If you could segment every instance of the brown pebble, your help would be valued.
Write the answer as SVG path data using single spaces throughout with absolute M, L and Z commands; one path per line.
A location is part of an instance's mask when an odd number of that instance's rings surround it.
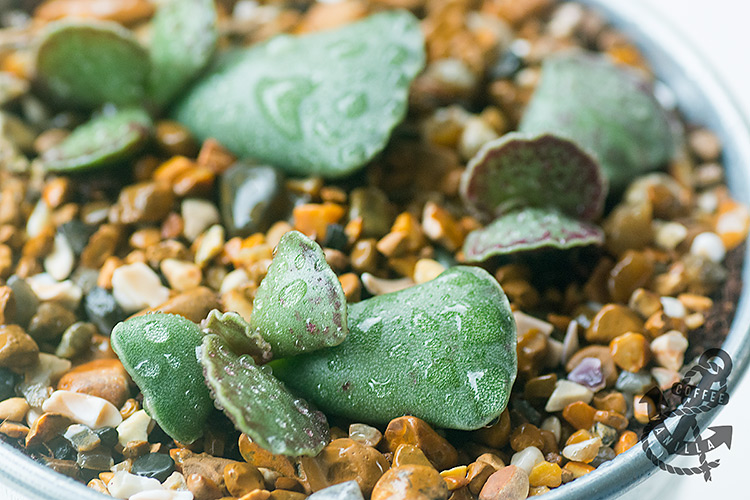
M 600 393 L 594 396 L 593 401 L 593 405 L 597 410 L 610 411 L 616 412 L 621 414 L 625 414 L 627 410 L 627 404 L 625 398 L 622 393 L 616 392 L 605 394 Z
M 447 500 L 450 492 L 444 480 L 434 468 L 420 465 L 405 465 L 388 470 L 380 479 L 372 492 L 371 500 Z
M 219 142 L 212 138 L 208 138 L 202 144 L 196 160 L 197 164 L 208 168 L 216 174 L 220 174 L 229 168 L 235 162 L 237 158 L 221 145 Z
M 186 481 L 188 489 L 194 496 L 195 500 L 217 500 L 223 496 L 222 492 L 215 482 L 204 476 L 197 474 L 191 474 L 187 476 Z
M 510 415 L 506 408 L 500 416 L 497 422 L 490 426 L 476 430 L 472 434 L 474 440 L 493 448 L 503 448 L 508 442 L 511 430 Z
M 490 476 L 496 471 L 495 467 L 485 462 L 474 462 L 468 466 L 467 476 L 466 476 L 469 481 L 468 488 L 473 495 L 478 495 Z
M 221 305 L 215 292 L 206 287 L 198 287 L 175 296 L 158 306 L 138 312 L 135 316 L 156 312 L 161 312 L 171 314 L 178 314 L 196 323 L 198 323 L 205 318 L 212 309 L 221 309 Z
M 505 467 L 505 462 L 500 457 L 493 453 L 483 453 L 477 457 L 476 462 L 482 462 L 487 463 L 492 466 L 497 470 L 499 470 Z
M 479 495 L 479 500 L 522 500 L 526 498 L 529 491 L 529 478 L 527 473 L 522 469 L 513 465 L 510 465 L 497 471 L 490 476 L 486 482 Z
M 198 152 L 198 146 L 188 130 L 181 124 L 177 122 L 169 120 L 162 120 L 156 123 L 156 140 L 159 147 L 167 153 L 171 155 L 180 155 L 188 157 L 194 157 Z
M 281 455 L 275 455 L 257 445 L 251 441 L 247 435 L 241 434 L 239 440 L 239 451 L 244 460 L 255 467 L 270 469 L 279 473 L 284 476 L 291 477 L 295 477 L 295 471 L 294 466 L 288 457 Z
M 99 359 L 77 366 L 62 377 L 58 383 L 57 389 L 83 393 L 102 398 L 110 402 L 118 408 L 124 405 L 130 394 L 130 378 L 120 361 L 116 359 Z
M 651 278 L 654 270 L 654 262 L 645 252 L 630 250 L 625 252 L 621 258 L 615 265 L 610 272 L 610 276 L 607 284 L 610 295 L 613 301 L 621 303 L 627 303 L 632 293 L 637 289 L 646 285 Z
M 377 269 L 378 253 L 376 247 L 376 239 L 365 239 L 357 241 L 350 254 L 350 260 L 352 268 L 358 272 L 373 272 Z
M 570 372 L 574 370 L 583 359 L 590 357 L 600 359 L 602 374 L 605 380 L 606 386 L 610 387 L 614 385 L 617 379 L 618 374 L 616 366 L 612 358 L 609 347 L 595 345 L 591 345 L 583 348 L 576 352 L 568 361 L 565 366 L 566 371 Z
M 19 423 L 8 421 L 3 421 L 0 425 L 0 433 L 14 439 L 21 439 L 26 437 L 29 432 L 29 428 Z
M 25 439 L 25 444 L 27 448 L 37 446 L 51 439 L 60 433 L 73 422 L 67 417 L 59 414 L 51 413 L 44 413 L 34 421 Z
M 328 486 L 352 480 L 356 480 L 365 497 L 369 496 L 376 483 L 389 467 L 389 463 L 381 453 L 372 447 L 366 446 L 348 438 L 339 438 L 334 440 L 325 447 L 315 459 L 307 462 L 305 469 L 310 486 L 313 491 L 317 491 Z
M 396 467 L 404 465 L 423 465 L 433 467 L 431 463 L 424 454 L 421 449 L 414 445 L 404 443 L 399 445 L 395 452 L 393 453 L 392 466 Z
M 0 402 L 0 421 L 3 421 L 7 420 L 19 422 L 23 421 L 29 409 L 29 406 L 25 399 L 21 397 L 12 397 Z
M 38 308 L 28 325 L 27 332 L 33 339 L 44 341 L 51 341 L 56 339 L 70 326 L 77 321 L 77 317 L 73 312 L 58 304 L 53 302 L 43 302 Z
M 534 425 L 530 423 L 524 423 L 514 429 L 510 438 L 510 444 L 512 449 L 517 452 L 521 451 L 528 447 L 533 446 L 540 449 L 545 445 L 540 430 Z
M 214 483 L 220 488 L 224 488 L 224 471 L 227 466 L 238 462 L 227 459 L 213 456 L 203 453 L 199 454 L 185 453 L 183 458 L 177 457 L 182 459 L 182 472 L 185 477 L 193 474 L 205 477 Z
M 122 236 L 122 228 L 114 224 L 102 224 L 90 238 L 80 257 L 80 264 L 84 267 L 92 269 L 100 269 L 108 258 L 113 256 Z
M 150 222 L 159 223 L 168 215 L 172 208 L 174 201 L 174 196 L 169 185 L 155 182 L 144 182 L 125 187 L 121 191 L 117 203 L 112 209 L 110 216 L 112 222 L 119 222 L 123 224 L 145 223 Z
M 251 465 L 244 463 L 237 462 L 226 465 L 223 472 L 224 482 L 227 489 L 232 496 L 240 497 L 255 490 L 264 488 L 265 485 L 263 476 L 257 468 Z
M 261 489 L 257 489 L 242 496 L 237 500 L 269 500 L 271 496 L 271 492 L 267 490 Z
M 586 340 L 593 343 L 607 344 L 615 338 L 628 332 L 632 332 L 639 333 L 644 331 L 644 324 L 637 314 L 627 307 L 617 304 L 607 304 L 596 314 L 585 334 Z
M 29 365 L 37 361 L 39 352 L 39 348 L 33 338 L 26 333 L 20 326 L 14 325 L 0 325 L 0 367 L 17 368 L 21 368 Z
M 384 434 L 384 439 L 387 445 L 388 451 L 394 452 L 400 444 L 405 443 L 414 445 L 420 448 L 435 467 L 439 470 L 449 469 L 457 464 L 458 455 L 456 449 L 444 438 L 438 434 L 425 422 L 417 417 L 405 416 L 391 420 Z
M 15 322 L 16 310 L 16 304 L 13 290 L 9 287 L 4 285 L 0 287 L 0 324 L 9 324 Z

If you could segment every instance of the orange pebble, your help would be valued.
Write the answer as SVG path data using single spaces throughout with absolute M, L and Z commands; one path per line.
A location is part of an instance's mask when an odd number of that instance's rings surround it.
M 614 447 L 614 452 L 618 455 L 626 451 L 631 448 L 636 444 L 638 439 L 636 433 L 632 431 L 624 431 L 620 436 L 617 442 Z
M 594 417 L 597 411 L 589 405 L 581 401 L 577 401 L 567 405 L 564 409 L 562 413 L 563 418 L 575 428 L 578 429 L 588 429 L 592 427 L 594 422 Z
M 649 352 L 649 345 L 645 337 L 641 333 L 628 332 L 613 339 L 609 344 L 611 355 L 616 365 L 624 370 L 635 373 L 639 371 L 644 367 L 648 360 Z
M 567 445 L 576 444 L 585 441 L 593 437 L 589 431 L 585 429 L 580 429 L 571 435 L 566 442 L 566 447 Z
M 305 204 L 295 207 L 293 211 L 294 228 L 310 237 L 322 240 L 325 238 L 327 226 L 338 222 L 345 215 L 345 210 L 342 206 L 327 202 L 322 204 Z
M 624 430 L 628 425 L 628 420 L 625 416 L 613 411 L 597 410 L 594 416 L 594 421 L 608 426 L 620 431 Z
M 529 483 L 531 487 L 546 486 L 552 488 L 560 486 L 562 481 L 562 471 L 559 465 L 551 463 L 546 461 L 542 461 L 533 467 L 529 475 Z
M 563 468 L 568 471 L 572 473 L 574 478 L 577 479 L 582 476 L 596 469 L 592 466 L 581 462 L 570 461 Z
M 740 245 L 747 237 L 750 226 L 750 210 L 744 205 L 738 203 L 731 199 L 721 200 L 719 205 L 715 223 L 715 232 L 719 235 L 727 250 L 733 249 Z

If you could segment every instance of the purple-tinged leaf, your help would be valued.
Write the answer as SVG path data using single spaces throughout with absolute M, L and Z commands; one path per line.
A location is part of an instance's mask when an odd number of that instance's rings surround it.
M 329 440 L 331 434 L 324 414 L 313 409 L 303 400 L 296 397 L 289 392 L 284 384 L 275 378 L 268 367 L 257 367 L 249 355 L 236 356 L 217 335 L 209 334 L 203 340 L 200 359 L 204 369 L 205 379 L 215 403 L 234 423 L 238 430 L 248 435 L 253 442 L 272 453 L 292 456 L 307 455 L 316 456 Z
M 471 159 L 461 181 L 461 194 L 464 201 L 469 207 L 479 213 L 494 217 L 520 207 L 533 206 L 553 206 L 570 216 L 585 220 L 594 220 L 601 215 L 607 192 L 607 184 L 596 161 L 587 153 L 571 141 L 549 134 L 533 137 L 515 133 L 511 133 L 488 143 Z
M 592 224 L 576 220 L 566 216 L 555 209 L 530 207 L 503 215 L 484 228 L 473 231 L 466 238 L 463 249 L 467 262 L 482 262 L 493 256 L 545 248 L 566 249 L 594 244 L 601 245 L 604 240 L 604 233 L 600 228 Z

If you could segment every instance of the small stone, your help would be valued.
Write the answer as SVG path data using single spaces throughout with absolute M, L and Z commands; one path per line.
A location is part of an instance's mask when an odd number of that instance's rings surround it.
M 84 394 L 69 391 L 59 390 L 52 393 L 50 397 L 43 403 L 42 408 L 45 412 L 54 412 L 68 417 L 75 422 L 80 423 L 94 429 L 102 427 L 113 427 L 119 425 L 122 419 L 118 409 L 109 402 L 101 398 Z
M 362 493 L 356 481 L 347 481 L 345 482 L 322 489 L 308 497 L 308 500 L 364 500 Z
M 133 442 L 144 442 L 148 440 L 148 435 L 149 429 L 152 424 L 152 418 L 143 410 L 138 410 L 126 419 L 121 422 L 116 428 L 119 444 L 124 447 Z
M 379 189 L 374 187 L 354 189 L 351 193 L 349 198 L 349 219 L 352 220 L 359 218 L 363 220 L 362 233 L 362 238 L 380 238 L 388 233 L 395 216 L 394 210 L 385 193 Z
M 296 206 L 293 210 L 293 222 L 294 228 L 311 238 L 315 239 L 322 242 L 326 239 L 328 226 L 334 224 L 338 224 L 345 214 L 345 208 L 335 203 L 326 202 L 321 204 L 308 203 Z
M 0 421 L 4 421 L 7 420 L 17 422 L 22 422 L 30 407 L 24 398 L 16 397 L 11 398 L 0 401 Z
M 204 319 L 212 309 L 222 309 L 221 304 L 215 292 L 208 288 L 200 286 L 174 296 L 165 302 L 154 307 L 140 312 L 137 315 L 147 314 L 153 312 L 161 312 L 169 314 L 177 314 L 197 323 Z M 226 302 L 225 305 L 228 310 L 232 310 Z
M 93 336 L 97 333 L 97 329 L 92 323 L 82 322 L 76 322 L 66 329 L 55 351 L 55 355 L 62 358 L 70 359 L 86 352 L 90 347 Z
M 424 234 L 431 240 L 441 245 L 451 252 L 456 251 L 463 243 L 465 235 L 462 229 L 448 211 L 441 207 L 435 203 L 430 201 L 425 204 L 422 216 L 422 226 Z
M 665 315 L 671 318 L 676 318 L 680 319 L 684 318 L 687 314 L 687 310 L 680 300 L 676 298 L 672 297 L 661 297 L 660 301 Z
M 466 122 L 460 138 L 458 148 L 462 158 L 467 161 L 474 157 L 484 144 L 498 138 L 497 132 L 484 120 L 480 117 L 476 116 L 471 116 Z
M 116 359 L 99 359 L 78 366 L 64 375 L 58 383 L 57 389 L 76 392 L 98 397 L 108 401 L 118 408 L 122 406 L 130 395 L 130 378 L 120 361 Z
M 542 448 L 544 444 L 544 441 L 541 433 L 537 427 L 530 423 L 524 423 L 514 429 L 510 437 L 510 444 L 512 449 L 517 452 L 531 446 Z
M 554 391 L 546 403 L 545 410 L 549 413 L 562 410 L 569 404 L 577 401 L 581 401 L 588 404 L 593 398 L 593 391 L 577 383 L 566 380 L 558 380 Z
M 9 421 L 3 421 L 0 425 L 0 434 L 6 435 L 10 438 L 15 439 L 22 439 L 26 438 L 29 433 L 29 428 L 21 424 Z
M 257 468 L 251 465 L 244 463 L 237 462 L 226 465 L 223 472 L 224 483 L 231 496 L 240 497 L 257 489 L 263 489 L 265 485 L 263 476 Z
M 599 449 L 596 457 L 589 463 L 594 467 L 598 467 L 604 463 L 612 460 L 615 458 L 616 454 L 612 448 L 606 445 L 602 445 Z
M 54 437 L 46 443 L 46 447 L 51 451 L 55 459 L 76 461 L 77 456 L 77 452 L 70 443 L 70 442 L 61 436 Z
M 31 319 L 27 328 L 27 332 L 32 338 L 42 341 L 51 341 L 55 340 L 70 326 L 77 320 L 76 316 L 73 312 L 58 304 L 53 302 L 44 302 L 39 307 L 36 313 Z
M 85 452 L 79 452 L 76 462 L 82 469 L 88 469 L 96 471 L 105 471 L 110 469 L 114 464 L 114 462 L 110 452 L 100 447 L 91 451 Z
M 608 427 L 610 427 L 618 431 L 624 430 L 629 424 L 628 420 L 624 415 L 614 411 L 597 410 L 594 416 L 594 421 L 598 424 L 602 424 Z
M 636 433 L 632 431 L 624 431 L 620 436 L 614 448 L 616 455 L 623 453 L 634 446 L 637 442 L 638 438 Z
M 545 486 L 549 488 L 554 488 L 560 486 L 562 483 L 562 472 L 560 466 L 546 461 L 543 461 L 535 466 L 529 475 L 529 480 L 530 486 L 535 487 Z
M 409 416 L 392 419 L 383 435 L 389 451 L 394 452 L 401 443 L 412 444 L 420 448 L 437 469 L 442 470 L 450 468 L 457 464 L 458 457 L 456 449 L 446 440 L 438 434 L 425 422 L 417 417 Z
M 162 483 L 163 487 L 168 490 L 187 491 L 187 486 L 186 481 L 184 475 L 179 472 L 175 471 L 164 481 Z
M 56 383 L 63 374 L 70 370 L 71 366 L 71 362 L 46 353 L 39 353 L 38 362 L 26 368 L 23 381 L 17 386 L 17 390 L 27 401 L 32 408 L 27 417 L 31 416 L 35 408 L 41 407 L 44 402 L 52 394 L 53 390 L 52 386 Z M 36 412 L 37 418 L 41 412 Z M 31 418 L 30 423 L 34 421 Z
M 704 232 L 699 234 L 694 238 L 690 248 L 690 253 L 693 255 L 706 258 L 712 262 L 717 263 L 721 263 L 726 255 L 726 248 L 720 236 L 712 232 Z
M 22 328 L 17 325 L 0 325 L 0 367 L 15 368 L 22 368 L 32 364 L 39 358 L 39 349 L 34 339 L 25 332 Z
M 529 478 L 528 473 L 522 469 L 514 465 L 511 465 L 499 470 L 491 475 L 482 489 L 479 495 L 479 500 L 522 500 L 526 498 L 529 491 Z
M 94 431 L 99 438 L 103 446 L 110 448 L 114 447 L 118 442 L 118 435 L 116 429 L 112 427 L 102 427 Z
M 132 264 L 121 266 L 115 270 L 112 277 L 113 295 L 119 306 L 127 313 L 135 312 L 148 307 L 155 307 L 169 299 L 169 289 L 162 285 L 159 277 L 150 267 L 143 263 L 137 262 Z
M 657 362 L 663 367 L 673 371 L 678 371 L 682 366 L 684 362 L 684 355 L 688 346 L 688 341 L 683 334 L 676 330 L 672 330 L 658 337 L 651 342 L 651 350 Z
M 528 474 L 539 463 L 544 462 L 544 457 L 540 449 L 534 446 L 530 446 L 514 454 L 511 458 L 510 464 L 521 469 Z
M 416 465 L 405 465 L 390 469 L 381 477 L 373 489 L 371 499 L 376 500 L 448 500 L 449 491 L 445 481 L 434 468 Z
M 602 363 L 600 359 L 595 357 L 585 357 L 578 362 L 574 369 L 568 375 L 568 380 L 582 385 L 595 392 L 602 389 L 606 386 L 606 380 L 603 374 Z
M 248 236 L 254 233 L 266 231 L 274 221 L 285 218 L 289 208 L 289 200 L 284 185 L 284 175 L 278 170 L 269 166 L 260 166 L 237 163 L 222 174 L 219 185 L 219 198 L 223 223 L 231 236 Z
M 576 479 L 581 477 L 586 474 L 595 470 L 595 468 L 587 464 L 580 462 L 569 462 L 564 466 L 563 470 L 570 472 L 573 478 Z
M 162 482 L 166 480 L 175 470 L 175 463 L 170 456 L 162 453 L 150 453 L 145 455 L 140 456 L 134 460 L 132 464 L 131 473 L 144 477 L 154 478 Z
M 594 423 L 594 418 L 596 411 L 593 407 L 581 401 L 577 401 L 567 405 L 562 412 L 562 417 L 576 429 L 590 429 Z
M 244 460 L 255 467 L 270 469 L 284 476 L 291 477 L 295 477 L 295 470 L 290 458 L 282 455 L 275 455 L 262 448 L 250 440 L 247 435 L 241 434 L 239 440 L 239 451 Z M 222 465 L 222 473 L 224 465 Z
M 704 162 L 709 162 L 718 160 L 722 150 L 721 141 L 715 133 L 707 129 L 698 129 L 688 134 L 688 143 L 695 154 Z
M 126 318 L 126 314 L 121 308 L 112 294 L 103 288 L 97 286 L 91 289 L 86 295 L 84 301 L 84 306 L 88 320 L 95 325 L 99 331 L 105 335 L 109 335 L 116 324 L 122 321 Z
M 225 242 L 224 228 L 220 225 L 216 224 L 207 229 L 201 236 L 198 242 L 198 246 L 195 252 L 195 264 L 201 267 L 204 267 L 217 256 L 221 253 Z
M 79 452 L 87 452 L 93 450 L 101 444 L 100 438 L 87 426 L 79 424 L 75 424 L 68 427 L 64 432 L 63 437 L 68 440 L 75 449 Z
M 474 495 L 478 495 L 487 480 L 497 469 L 491 465 L 485 462 L 480 462 L 476 461 L 468 466 L 466 477 L 469 482 L 468 487 L 469 491 Z
M 162 490 L 161 482 L 153 478 L 143 477 L 124 471 L 117 471 L 107 484 L 108 493 L 116 498 L 129 498 L 138 493 L 151 490 Z
M 164 275 L 172 289 L 182 292 L 190 290 L 199 286 L 203 278 L 201 267 L 191 262 L 174 259 L 164 259 L 159 266 L 163 275 Z
M 62 282 L 57 282 L 49 274 L 41 273 L 25 279 L 40 302 L 54 302 L 70 310 L 75 310 L 78 306 L 82 297 L 83 293 L 81 288 L 70 280 L 66 280 Z
M 308 478 L 312 490 L 316 491 L 331 485 L 351 480 L 357 481 L 364 496 L 369 496 L 375 485 L 389 466 L 385 458 L 379 451 L 347 438 L 338 438 L 328 444 L 314 460 L 324 475 L 317 480 L 308 473 Z
M 420 448 L 410 444 L 400 444 L 393 454 L 392 465 L 394 468 L 402 465 L 423 465 L 433 467 L 431 462 L 429 461 Z
M 433 280 L 445 270 L 444 266 L 438 262 L 432 259 L 421 259 L 416 262 L 413 277 L 414 281 L 418 284 Z
M 188 241 L 192 242 L 208 228 L 220 222 L 220 217 L 219 212 L 215 205 L 210 201 L 197 198 L 185 198 L 181 204 L 181 216 L 184 223 L 183 234 Z
M 684 225 L 677 222 L 670 221 L 657 225 L 657 226 L 654 236 L 654 240 L 657 246 L 665 250 L 672 250 L 676 249 L 678 245 L 684 241 L 688 234 L 688 230 Z
M 545 419 L 542 423 L 540 427 L 541 430 L 547 431 L 552 433 L 554 437 L 556 442 L 560 441 L 562 434 L 562 429 L 560 419 L 555 416 L 550 416 Z
M 664 391 L 668 390 L 676 383 L 680 382 L 681 378 L 679 373 L 676 371 L 661 367 L 653 367 L 650 372 L 660 389 Z
M 15 275 L 7 279 L 7 285 L 12 291 L 16 307 L 15 316 L 16 323 L 22 326 L 26 326 L 36 311 L 39 303 L 38 299 L 27 282 Z
M 607 344 L 613 339 L 618 336 L 628 332 L 634 332 L 638 333 L 643 332 L 644 327 L 643 322 L 633 311 L 626 307 L 618 304 L 607 304 L 595 316 L 585 334 L 586 340 L 593 343 Z
M 586 463 L 591 462 L 597 456 L 599 449 L 602 445 L 601 439 L 599 437 L 596 437 L 577 443 L 565 446 L 562 451 L 562 455 L 569 460 Z
M 197 474 L 191 474 L 187 476 L 186 480 L 189 491 L 193 493 L 195 500 L 217 500 L 223 496 L 221 490 L 215 482 L 204 476 Z
M 158 223 L 164 220 L 173 207 L 174 197 L 171 187 L 162 183 L 154 182 L 144 182 L 122 188 L 117 203 L 112 209 L 110 216 L 111 222 L 118 222 L 122 224 L 150 223 Z
M 510 437 L 511 427 L 510 415 L 507 408 L 500 416 L 497 422 L 490 426 L 473 431 L 474 440 L 487 446 L 499 449 L 504 447 L 507 444 Z
M 615 387 L 618 391 L 630 393 L 643 393 L 654 383 L 649 373 L 643 372 L 643 371 L 634 373 L 632 372 L 622 371 L 618 377 Z
M 610 351 L 612 358 L 616 365 L 624 370 L 632 372 L 638 372 L 644 367 L 649 357 L 649 347 L 646 339 L 642 334 L 629 332 L 613 339 L 610 343 Z
M 349 438 L 366 446 L 376 447 L 382 439 L 383 435 L 377 428 L 364 424 L 358 423 L 350 424 L 349 431 Z
M 600 438 L 602 442 L 603 447 L 608 447 L 614 444 L 618 437 L 618 433 L 616 429 L 597 421 L 593 428 L 593 435 Z

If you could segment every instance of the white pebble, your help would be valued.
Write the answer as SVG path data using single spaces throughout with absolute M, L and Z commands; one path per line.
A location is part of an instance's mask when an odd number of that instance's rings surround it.
M 156 479 L 135 475 L 124 471 L 120 471 L 115 473 L 107 484 L 108 491 L 113 497 L 123 499 L 128 499 L 139 493 L 151 490 L 163 490 L 161 483 Z
M 122 309 L 127 313 L 132 313 L 150 307 L 155 307 L 165 302 L 169 297 L 169 289 L 162 285 L 160 278 L 149 266 L 141 262 L 131 264 L 118 267 L 112 275 L 113 296 Z
M 75 422 L 85 425 L 93 429 L 105 427 L 116 427 L 122 422 L 122 418 L 117 408 L 105 399 L 85 394 L 69 391 L 59 390 L 54 392 L 42 405 L 42 409 L 46 412 L 58 413 L 66 416 Z
M 690 250 L 691 254 L 704 257 L 714 262 L 719 263 L 723 260 L 726 254 L 726 249 L 721 239 L 716 233 L 710 232 L 704 232 L 696 236 L 693 241 Z
M 193 500 L 194 498 L 193 494 L 189 491 L 180 491 L 164 489 L 160 490 L 149 490 L 140 492 L 130 496 L 128 500 Z
M 595 437 L 578 443 L 565 446 L 562 451 L 562 455 L 566 458 L 573 461 L 578 461 L 587 463 L 595 458 L 602 444 L 600 437 Z
M 201 283 L 203 277 L 201 268 L 192 262 L 177 259 L 167 258 L 160 263 L 160 268 L 171 288 L 183 292 L 198 287 Z
M 652 340 L 650 347 L 657 363 L 663 367 L 673 371 L 679 371 L 684 362 L 684 355 L 688 346 L 688 341 L 680 331 L 672 330 Z
M 576 320 L 572 320 L 568 325 L 565 336 L 563 341 L 562 362 L 567 363 L 570 358 L 578 351 L 580 343 L 578 333 L 578 323 Z
M 674 250 L 686 237 L 688 233 L 687 229 L 684 225 L 677 222 L 665 222 L 657 224 L 655 234 L 655 241 L 656 245 L 665 250 Z
M 511 458 L 510 464 L 518 467 L 524 470 L 528 474 L 530 473 L 534 466 L 544 461 L 544 457 L 541 451 L 537 448 L 533 446 L 530 446 L 514 454 Z
M 189 198 L 182 201 L 181 208 L 181 213 L 184 225 L 183 233 L 187 240 L 192 242 L 209 227 L 220 222 L 220 216 L 218 210 L 214 204 L 209 201 L 201 199 Z
M 485 144 L 498 138 L 497 132 L 488 124 L 478 116 L 473 116 L 468 119 L 460 137 L 459 144 L 459 152 L 464 160 L 468 160 L 475 156 L 477 153 Z
M 47 301 L 56 302 L 71 310 L 75 310 L 79 305 L 83 295 L 82 289 L 77 285 L 69 280 L 59 282 L 47 273 L 41 273 L 25 279 L 38 299 L 43 302 Z
M 43 265 L 46 272 L 56 280 L 61 281 L 65 280 L 69 276 L 73 269 L 75 262 L 75 255 L 66 237 L 58 232 L 55 236 L 52 250 L 44 259 Z
M 24 373 L 24 380 L 18 385 L 17 389 L 33 409 L 41 407 L 44 401 L 48 399 L 54 390 L 52 387 L 64 374 L 70 370 L 72 365 L 70 361 L 47 353 L 40 353 L 38 362 L 35 364 Z M 27 414 L 27 418 L 31 418 Z
M 564 350 L 564 346 L 563 342 L 557 340 L 549 337 L 547 344 L 547 348 L 544 361 L 544 366 L 548 368 L 555 368 L 561 364 L 562 357 Z
M 576 29 L 583 19 L 585 13 L 583 7 L 575 3 L 569 2 L 563 4 L 556 8 L 547 25 L 547 30 L 549 34 L 556 38 L 566 38 L 572 36 Z
M 681 301 L 673 297 L 664 296 L 660 298 L 660 302 L 662 305 L 663 311 L 666 316 L 673 318 L 684 318 L 687 314 L 686 308 Z
M 516 310 L 513 314 L 516 325 L 518 338 L 520 338 L 533 329 L 538 330 L 546 336 L 549 337 L 555 327 L 550 323 Z
M 557 381 L 553 392 L 546 403 L 545 410 L 550 413 L 563 410 L 569 404 L 577 401 L 581 401 L 588 404 L 593 398 L 593 391 L 584 386 L 574 382 L 566 380 Z
M 187 491 L 188 489 L 184 475 L 179 472 L 175 471 L 161 484 L 166 489 L 170 490 L 183 491 Z
M 129 442 L 139 442 L 148 441 L 148 437 L 149 427 L 152 426 L 152 418 L 143 410 L 139 410 L 123 421 L 117 426 L 118 438 L 120 444 L 125 448 Z
M 224 228 L 220 225 L 217 224 L 212 226 L 204 232 L 195 254 L 195 263 L 202 267 L 207 264 L 222 251 L 225 240 L 225 235 Z
M 557 443 L 559 443 L 561 436 L 561 424 L 560 419 L 555 416 L 550 416 L 543 421 L 541 425 L 540 429 L 545 430 L 552 432 L 555 437 Z
M 51 224 L 51 210 L 43 199 L 39 199 L 27 221 L 26 228 L 27 237 L 32 238 L 40 234 L 45 227 Z
M 242 285 L 250 282 L 249 277 L 244 269 L 240 268 L 232 271 L 227 274 L 223 279 L 220 288 L 220 293 L 223 294 L 228 292 Z

